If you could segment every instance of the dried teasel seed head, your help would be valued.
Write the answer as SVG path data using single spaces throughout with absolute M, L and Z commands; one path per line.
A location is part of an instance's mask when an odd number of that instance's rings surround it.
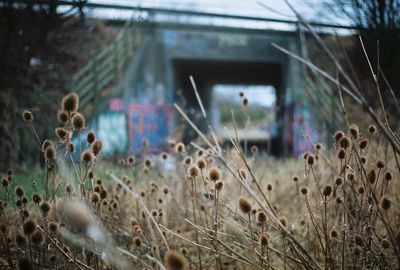
M 66 147 L 67 152 L 72 153 L 75 151 L 75 145 L 72 143 L 68 143 Z
M 144 161 L 144 165 L 149 168 L 152 166 L 152 161 L 148 158 L 147 157 Z
M 332 186 L 330 185 L 326 185 L 323 189 L 323 190 L 322 194 L 326 197 L 329 197 L 331 194 L 333 190 Z
M 358 256 L 360 256 L 362 252 L 362 248 L 361 247 L 356 245 L 357 246 L 354 246 L 351 250 L 353 255 Z
M 185 165 L 189 165 L 192 164 L 193 160 L 191 156 L 186 156 L 183 161 L 183 162 Z
M 24 222 L 23 227 L 23 231 L 26 236 L 29 236 L 36 230 L 37 224 L 34 220 L 28 220 Z
M 133 165 L 135 162 L 135 157 L 133 155 L 129 155 L 131 156 L 128 156 L 127 160 L 127 164 L 129 165 Z
M 48 160 L 54 160 L 56 157 L 56 151 L 53 145 L 49 145 L 49 146 L 45 148 L 44 153 L 45 158 Z
M 375 134 L 376 130 L 377 130 L 375 125 L 369 125 L 368 128 L 368 132 L 371 134 Z
M 346 179 L 350 181 L 354 181 L 355 179 L 355 175 L 352 173 L 350 172 L 346 174 Z
M 380 205 L 383 210 L 389 210 L 391 206 L 391 200 L 386 197 L 387 196 L 383 196 L 380 201 Z
M 253 154 L 257 153 L 258 151 L 258 147 L 254 145 L 250 147 L 252 148 L 250 149 Z
M 37 193 L 34 193 L 32 197 L 33 202 L 37 204 L 40 204 L 42 200 L 41 196 Z
M 172 250 L 168 250 L 166 253 L 165 258 L 165 265 L 168 270 L 182 270 L 187 269 L 187 264 L 188 266 L 186 259 L 182 254 L 177 251 Z
M 360 194 L 364 194 L 365 190 L 363 186 L 359 186 L 358 189 L 358 193 Z
M 391 181 L 393 178 L 393 176 L 391 172 L 387 171 L 386 173 L 385 171 L 384 177 L 386 181 Z
M 200 175 L 201 172 L 197 165 L 192 165 L 188 168 L 187 172 L 187 176 L 193 178 L 199 175 Z
M 78 130 L 78 131 L 82 130 L 85 126 L 86 122 L 84 117 L 81 113 L 75 112 L 71 120 L 72 126 L 74 130 Z
M 197 159 L 196 163 L 199 169 L 201 170 L 205 169 L 206 165 L 207 165 L 206 161 L 202 158 L 198 158 L 200 159 Z
M 9 183 L 8 179 L 7 178 L 3 178 L 1 182 L 1 185 L 4 187 L 8 187 Z
M 168 144 L 169 148 L 174 149 L 176 145 L 176 141 L 172 139 L 170 139 L 169 141 L 168 139 Z
M 21 197 L 24 195 L 24 190 L 21 186 L 17 186 L 15 189 L 15 192 L 16 196 Z
M 344 135 L 344 133 L 343 132 L 339 130 L 340 131 L 336 131 L 333 136 L 334 139 L 337 143 Z
M 336 228 L 332 228 L 330 232 L 330 237 L 333 238 L 337 238 L 338 236 L 338 230 L 337 232 Z
M 61 106 L 64 111 L 70 112 L 74 112 L 78 109 L 79 103 L 79 98 L 77 94 L 75 93 L 71 93 L 63 97 L 62 101 Z
M 64 141 L 66 138 L 68 134 L 68 131 L 66 129 L 59 127 L 58 126 L 55 130 L 56 136 L 62 141 Z
M 165 160 L 168 158 L 168 153 L 164 152 L 161 153 L 161 157 L 164 161 Z
M 45 140 L 44 141 L 42 145 L 42 151 L 45 151 L 47 147 L 51 146 L 54 147 L 54 143 L 51 141 L 47 139 Z
M 103 145 L 102 141 L 98 140 L 96 140 L 92 143 L 91 147 L 92 151 L 95 156 L 98 156 L 100 153 L 103 147 Z
M 179 153 L 185 152 L 185 145 L 182 143 L 178 143 L 175 148 L 175 150 L 178 154 Z
M 51 222 L 48 224 L 48 228 L 50 232 L 51 233 L 53 234 L 57 232 L 58 228 L 58 224 L 55 222 Z
M 261 245 L 266 246 L 268 245 L 269 239 L 270 237 L 268 233 L 264 232 L 262 235 L 261 233 L 260 240 Z
M 46 214 L 51 210 L 51 206 L 49 202 L 45 201 L 41 203 L 40 206 L 40 210 L 45 214 Z
M 24 110 L 23 113 L 23 120 L 26 122 L 31 122 L 33 120 L 33 116 L 32 112 L 28 110 Z
M 340 138 L 338 142 L 339 146 L 344 149 L 346 149 L 350 147 L 351 146 L 351 142 L 349 138 L 346 136 L 344 136 Z
M 18 246 L 22 247 L 26 246 L 27 242 L 27 241 L 26 237 L 20 234 L 17 234 L 15 238 L 15 241 Z
M 362 164 L 366 164 L 367 160 L 368 159 L 364 156 L 362 156 L 361 155 L 360 160 Z
M 84 151 L 81 155 L 81 161 L 88 163 L 92 161 L 94 157 L 93 153 L 91 149 L 88 149 Z
M 257 220 L 259 223 L 263 223 L 266 222 L 267 218 L 266 214 L 264 213 L 266 212 L 260 211 L 257 213 Z
M 308 188 L 304 186 L 303 185 L 300 189 L 301 194 L 306 195 L 307 195 L 308 191 Z
M 135 237 L 134 236 L 133 241 L 136 247 L 140 247 L 142 244 L 142 242 L 139 237 Z
M 163 192 L 164 194 L 168 194 L 169 192 L 169 188 L 166 186 L 163 187 Z
M 217 191 L 221 191 L 223 187 L 224 184 L 222 180 L 219 180 L 215 182 L 215 188 Z
M 288 223 L 286 218 L 285 217 L 281 217 L 279 220 L 283 227 L 287 227 Z
M 267 189 L 268 191 L 272 191 L 273 185 L 272 187 L 272 183 L 268 183 L 267 185 Z
M 252 205 L 250 200 L 248 198 L 242 197 L 239 200 L 239 208 L 241 212 L 245 214 L 249 214 L 250 213 L 252 209 Z
M 204 152 L 204 151 L 200 149 L 196 151 L 196 155 L 199 157 L 203 156 Z
M 309 154 L 307 157 L 307 164 L 311 166 L 314 165 L 315 161 L 315 156 L 313 154 Z
M 314 148 L 318 151 L 320 151 L 322 148 L 322 144 L 320 143 L 316 143 L 318 144 L 315 144 Z
M 242 97 L 240 98 L 244 97 L 244 92 L 242 91 L 239 92 L 239 97 Z
M 339 186 L 343 184 L 343 178 L 340 176 L 339 176 L 335 178 L 335 185 Z
M 96 139 L 95 133 L 92 131 L 90 131 L 87 135 L 86 139 L 89 144 L 92 144 Z
M 221 173 L 219 169 L 215 167 L 213 168 L 211 168 L 208 172 L 208 178 L 212 181 L 217 181 L 221 179 Z
M 242 106 L 247 107 L 249 103 L 248 99 L 247 98 L 243 98 L 242 102 Z
M 91 202 L 95 204 L 99 203 L 100 202 L 100 198 L 99 194 L 95 192 L 96 193 L 92 193 L 91 198 Z
M 339 149 L 338 154 L 337 152 L 337 157 L 341 160 L 345 159 L 346 155 L 346 151 L 343 149 Z
M 362 139 L 359 143 L 359 147 L 360 149 L 364 149 L 368 147 L 369 141 L 368 139 Z
M 359 136 L 359 127 L 355 124 L 351 124 L 349 128 L 349 134 L 354 138 L 352 139 L 357 139 Z
M 375 169 L 371 169 L 368 173 L 367 175 L 368 179 L 368 181 L 372 184 L 374 184 L 376 180 L 376 173 Z
M 60 124 L 66 124 L 68 122 L 69 118 L 69 116 L 67 112 L 62 110 L 59 110 L 57 114 L 57 119 Z
M 385 168 L 385 162 L 381 160 L 378 160 L 376 164 L 376 165 L 378 169 L 382 169 Z

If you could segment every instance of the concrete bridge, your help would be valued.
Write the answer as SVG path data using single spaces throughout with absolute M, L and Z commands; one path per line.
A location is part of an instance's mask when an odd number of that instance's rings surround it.
M 173 113 L 172 104 L 176 102 L 184 106 L 196 121 L 196 116 L 200 111 L 189 77 L 193 76 L 209 117 L 209 123 L 218 123 L 213 108 L 212 88 L 216 85 L 222 84 L 237 85 L 267 85 L 273 87 L 276 97 L 274 134 L 267 129 L 248 139 L 263 146 L 267 140 L 271 146 L 270 152 L 277 155 L 293 153 L 293 141 L 303 139 L 303 144 L 311 145 L 309 141 L 305 142 L 303 134 L 308 130 L 295 130 L 299 128 L 309 127 L 312 136 L 318 136 L 312 127 L 310 114 L 315 114 L 308 107 L 306 113 L 298 111 L 312 104 L 304 91 L 302 81 L 303 71 L 300 63 L 272 47 L 272 42 L 299 54 L 301 53 L 301 44 L 298 31 L 289 31 L 269 30 L 229 26 L 197 24 L 178 21 L 175 16 L 175 21 L 160 21 L 154 20 L 136 21 L 134 34 L 141 37 L 133 57 L 129 59 L 119 80 L 108 96 L 102 99 L 94 118 L 94 126 L 101 130 L 115 130 L 114 122 L 127 128 L 106 141 L 115 141 L 115 146 L 111 145 L 108 152 L 141 152 L 141 140 L 145 138 L 156 148 L 162 148 L 171 132 L 180 125 Z M 207 129 L 206 121 L 197 121 L 202 129 Z M 191 138 L 190 132 L 186 131 L 183 139 L 187 141 Z M 108 136 L 105 131 L 101 136 Z M 232 96 L 238 95 L 233 91 Z

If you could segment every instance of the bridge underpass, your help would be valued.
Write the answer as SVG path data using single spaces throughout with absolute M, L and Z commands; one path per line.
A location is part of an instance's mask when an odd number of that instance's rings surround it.
M 276 93 L 276 109 L 277 133 L 264 135 L 272 142 L 271 152 L 276 155 L 288 154 L 292 153 L 293 141 L 303 139 L 305 130 L 300 130 L 295 126 L 307 124 L 311 130 L 310 119 L 305 119 L 298 106 L 308 106 L 309 99 L 306 95 L 302 83 L 303 69 L 298 62 L 273 48 L 270 43 L 275 43 L 296 53 L 300 53 L 301 45 L 298 32 L 244 28 L 210 25 L 193 25 L 177 20 L 176 22 L 134 21 L 133 35 L 140 38 L 132 57 L 129 58 L 117 83 L 111 90 L 109 95 L 99 100 L 94 119 L 96 128 L 115 132 L 117 128 L 113 123 L 119 123 L 126 126 L 126 131 L 107 139 L 111 144 L 108 153 L 123 152 L 131 152 L 138 153 L 142 151 L 142 140 L 147 138 L 156 149 L 163 149 L 167 139 L 177 127 L 179 123 L 174 115 L 173 104 L 178 103 L 191 111 L 200 112 L 189 78 L 190 74 L 194 77 L 206 109 L 211 111 L 213 87 L 218 84 L 241 85 L 259 85 L 272 86 Z M 186 131 L 183 138 L 187 143 L 192 136 Z M 200 125 L 205 131 L 206 127 L 203 122 Z M 307 114 L 316 114 L 309 110 Z M 112 113 L 115 117 L 107 118 Z M 260 142 L 266 139 L 260 137 Z M 310 140 L 306 144 L 310 147 Z

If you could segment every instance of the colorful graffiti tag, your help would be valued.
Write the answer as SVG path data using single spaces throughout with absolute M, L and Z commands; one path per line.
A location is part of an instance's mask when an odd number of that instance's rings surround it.
M 161 148 L 165 145 L 170 132 L 172 120 L 172 107 L 167 105 L 139 104 L 131 104 L 128 111 L 129 119 L 129 130 L 130 152 L 137 153 L 143 150 L 143 142 L 145 139 L 149 141 L 150 145 L 150 149 L 157 149 Z
M 106 142 L 103 147 L 103 154 L 110 155 L 116 153 L 125 153 L 128 147 L 128 142 L 127 121 L 126 114 L 122 112 L 108 112 L 98 116 L 97 134 L 98 138 L 103 141 Z

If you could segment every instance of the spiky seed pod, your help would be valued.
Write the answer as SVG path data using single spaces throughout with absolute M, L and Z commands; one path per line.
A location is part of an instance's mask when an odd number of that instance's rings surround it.
M 221 179 L 221 173 L 219 169 L 215 167 L 213 168 L 211 168 L 208 173 L 208 178 L 212 181 L 217 181 Z
M 71 93 L 63 97 L 61 106 L 64 111 L 70 112 L 74 112 L 78 109 L 79 103 L 79 98 L 77 94 L 75 93 Z
M 22 203 L 26 205 L 28 203 L 28 199 L 25 195 L 22 199 Z
M 98 193 L 92 193 L 91 198 L 91 202 L 95 204 L 99 203 L 100 201 L 100 197 Z
M 358 191 L 359 194 L 364 194 L 365 190 L 363 186 L 359 186 Z
M 86 139 L 88 143 L 88 144 L 92 144 L 96 139 L 95 133 L 92 131 L 90 131 L 87 135 Z
M 196 163 L 199 169 L 201 170 L 205 169 L 207 164 L 205 160 L 202 158 L 198 158 L 200 159 L 197 159 Z
M 362 248 L 361 247 L 356 245 L 357 246 L 354 246 L 351 250 L 353 255 L 356 256 L 360 256 L 362 252 Z
M 127 160 L 127 164 L 129 165 L 133 165 L 135 161 L 135 157 L 133 155 L 129 155 L 131 156 L 128 156 Z
M 355 175 L 353 173 L 349 172 L 349 174 L 348 172 L 346 176 L 347 180 L 351 181 L 354 181 L 355 179 Z
M 335 178 L 335 185 L 339 186 L 343 184 L 343 178 L 340 176 L 339 176 Z
M 182 254 L 177 251 L 172 250 L 168 250 L 166 253 L 165 258 L 165 264 L 167 269 L 170 270 L 182 270 L 187 269 L 187 263 L 186 259 Z
M 392 173 L 388 171 L 386 173 L 385 171 L 384 177 L 386 181 L 391 181 L 393 177 Z
M 307 164 L 311 166 L 314 165 L 315 161 L 315 156 L 313 154 L 309 154 L 307 157 Z
M 44 239 L 44 237 L 42 233 L 43 232 L 38 231 L 34 232 L 31 236 L 31 238 L 32 244 L 37 246 L 43 243 Z
M 174 149 L 176 145 L 176 141 L 171 139 L 169 141 L 168 139 L 168 144 L 169 148 Z
M 250 150 L 252 150 L 250 151 L 254 154 L 258 152 L 258 147 L 254 145 L 253 145 Z
M 215 182 L 215 188 L 217 191 L 221 191 L 223 187 L 224 184 L 222 180 L 219 180 Z
M 314 148 L 318 151 L 320 151 L 322 148 L 322 144 L 320 143 L 316 143 L 318 144 L 315 144 Z
M 68 113 L 66 111 L 60 110 L 59 110 L 57 114 L 57 119 L 60 124 L 66 124 L 68 122 L 69 118 Z
M 384 238 L 383 240 L 382 238 L 381 245 L 383 249 L 387 249 L 390 248 L 390 244 L 391 245 L 389 240 L 388 240 Z
M 71 120 L 73 129 L 76 130 L 80 131 L 81 130 L 85 127 L 86 122 L 84 116 L 80 113 L 76 112 L 73 116 Z
M 273 186 L 271 185 L 273 184 L 269 183 L 267 185 L 267 189 L 268 191 L 272 191 Z
M 68 143 L 66 147 L 67 152 L 72 153 L 75 151 L 75 147 L 73 143 Z
M 43 214 L 47 214 L 51 209 L 51 206 L 49 202 L 45 201 L 40 204 L 40 208 L 43 213 Z
M 244 97 L 244 92 L 242 91 L 239 92 L 239 97 L 242 97 L 240 98 Z
M 89 170 L 88 174 L 87 174 L 89 179 L 93 179 L 95 176 L 94 172 L 91 170 Z
M 136 247 L 140 247 L 142 244 L 142 242 L 139 237 L 135 237 L 134 236 L 133 241 Z
M 193 178 L 199 175 L 200 175 L 201 171 L 200 173 L 200 169 L 196 166 L 198 165 L 192 165 L 188 168 L 187 172 L 187 176 Z
M 359 143 L 359 147 L 360 149 L 364 149 L 367 148 L 368 144 L 369 144 L 369 140 L 367 139 L 362 139 Z
M 360 160 L 362 164 L 366 164 L 367 160 L 368 159 L 364 156 L 362 156 L 361 155 Z
M 161 198 L 159 198 L 158 201 L 159 204 L 162 204 L 163 203 L 163 199 Z
M 100 193 L 102 189 L 101 186 L 96 184 L 93 188 L 93 191 L 96 193 Z
M 92 161 L 94 157 L 93 153 L 91 149 L 88 149 L 84 151 L 81 155 L 81 161 L 88 163 Z
M 262 235 L 261 233 L 260 240 L 261 245 L 266 246 L 268 245 L 269 239 L 270 237 L 268 233 L 264 232 Z
M 337 143 L 344 135 L 345 134 L 341 131 L 336 131 L 333 136 L 334 139 Z
M 179 153 L 185 152 L 185 145 L 182 143 L 178 143 L 175 148 L 175 150 L 178 154 Z
M 249 199 L 244 197 L 241 197 L 239 200 L 239 207 L 240 211 L 244 214 L 249 214 L 251 212 L 252 208 L 252 207 L 251 203 Z
M 355 124 L 351 124 L 349 128 L 349 134 L 354 138 L 352 139 L 357 139 L 359 136 L 359 127 Z
M 32 263 L 29 257 L 27 256 L 20 256 L 18 260 L 18 269 L 21 270 L 33 270 L 34 268 Z
M 51 233 L 53 234 L 57 232 L 58 228 L 58 224 L 55 222 L 50 222 L 48 226 L 48 228 L 50 232 Z
M 1 182 L 1 185 L 6 188 L 7 186 L 8 188 L 9 182 L 7 178 L 3 178 Z
M 53 145 L 49 146 L 45 149 L 44 154 L 45 158 L 48 160 L 54 160 L 56 156 L 56 152 L 54 147 L 52 146 Z
M 152 209 L 151 211 L 151 215 L 154 217 L 156 217 L 158 214 L 158 210 L 156 209 Z
M 331 239 L 332 238 L 337 238 L 338 236 L 338 230 L 337 232 L 336 228 L 332 228 L 330 232 Z
M 18 186 L 15 188 L 15 192 L 16 196 L 21 197 L 24 195 L 24 189 L 22 187 Z
M 376 126 L 374 125 L 369 125 L 368 128 L 368 132 L 371 134 L 375 134 L 376 130 Z
M 47 139 L 45 140 L 44 141 L 42 145 L 42 151 L 45 151 L 47 147 L 51 146 L 54 147 L 54 143 L 51 141 Z
M 98 156 L 100 153 L 103 147 L 102 141 L 98 140 L 96 140 L 92 143 L 91 147 L 92 151 L 95 156 Z
M 165 160 L 168 158 L 168 153 L 164 152 L 161 153 L 161 157 L 164 161 Z
M 337 197 L 336 199 L 336 203 L 339 204 L 341 204 L 343 201 L 341 197 Z
M 26 122 L 31 122 L 33 120 L 33 116 L 32 112 L 28 110 L 24 110 L 23 113 L 23 120 Z
M 26 246 L 27 242 L 27 241 L 26 237 L 18 233 L 15 238 L 15 241 L 18 246 L 22 247 Z
M 152 166 L 152 161 L 148 158 L 147 157 L 144 161 L 144 165 L 149 168 Z
M 37 193 L 34 193 L 32 197 L 33 202 L 37 204 L 41 204 L 40 203 L 42 200 L 41 196 Z
M 193 160 L 191 156 L 186 156 L 183 161 L 183 162 L 185 165 L 189 165 L 192 164 Z
M 354 242 L 356 245 L 361 247 L 362 245 L 363 247 L 364 242 L 363 238 L 359 235 L 355 235 L 353 241 L 354 239 Z
M 243 98 L 242 101 L 242 106 L 247 107 L 249 103 L 249 102 L 247 98 Z
M 339 146 L 344 149 L 346 149 L 350 147 L 351 146 L 351 142 L 349 138 L 346 136 L 344 136 L 340 138 L 338 142 Z
M 257 213 L 257 220 L 259 223 L 263 223 L 266 222 L 267 218 L 266 214 L 264 213 L 266 212 L 260 211 Z
M 378 160 L 376 164 L 376 165 L 378 169 L 382 169 L 385 168 L 385 162 L 381 160 Z
M 68 134 L 68 131 L 66 129 L 59 127 L 58 126 L 55 130 L 56 136 L 62 141 L 64 141 Z
M 119 165 L 123 167 L 124 165 L 125 167 L 126 163 L 124 159 L 120 159 L 118 162 Z
M 380 201 L 380 205 L 383 210 L 389 210 L 391 206 L 391 200 L 384 196 L 383 196 Z
M 325 197 L 329 197 L 331 194 L 333 189 L 331 185 L 326 185 L 323 189 L 323 194 Z
M 29 236 L 36 230 L 37 224 L 34 220 L 27 220 L 23 225 L 23 231 L 26 236 Z
M 300 189 L 301 194 L 306 195 L 307 195 L 308 191 L 308 188 L 304 186 L 303 185 Z
M 164 194 L 168 194 L 169 192 L 169 188 L 166 186 L 163 187 L 163 192 Z
M 369 182 L 372 184 L 374 184 L 376 180 L 376 171 L 373 169 L 371 169 L 368 173 L 367 177 L 368 177 Z

